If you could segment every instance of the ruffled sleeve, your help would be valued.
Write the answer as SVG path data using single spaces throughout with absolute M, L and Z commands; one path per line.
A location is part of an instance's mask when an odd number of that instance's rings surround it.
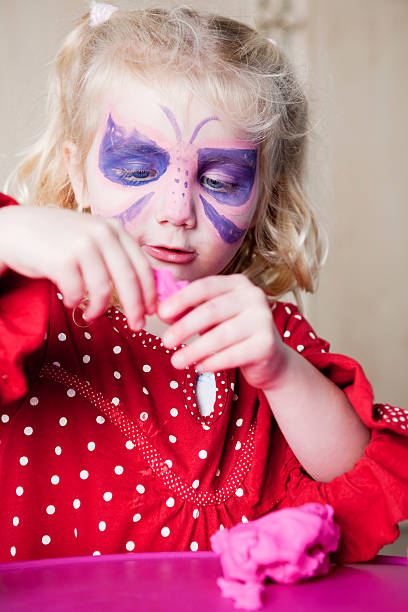
M 19 399 L 26 394 L 31 379 L 38 368 L 37 363 L 40 358 L 39 352 L 44 344 L 48 327 L 49 313 L 49 300 L 51 283 L 44 279 L 30 279 L 8 270 L 0 278 L 0 402 L 2 406 Z M 18 204 L 7 196 L 0 194 L 0 207 Z
M 338 562 L 356 562 L 372 559 L 381 547 L 395 540 L 399 534 L 397 523 L 408 518 L 408 411 L 385 404 L 374 404 L 372 388 L 359 364 L 349 357 L 330 353 L 328 343 L 318 337 L 304 318 L 293 304 L 277 304 L 274 312 L 276 325 L 285 342 L 299 352 L 325 375 L 343 390 L 361 419 L 372 431 L 371 439 L 362 457 L 352 469 L 328 483 L 315 482 L 306 472 L 288 447 L 281 476 L 285 484 L 287 495 L 280 507 L 300 505 L 307 502 L 327 503 L 333 506 L 336 519 L 342 530 L 340 546 L 334 558 Z

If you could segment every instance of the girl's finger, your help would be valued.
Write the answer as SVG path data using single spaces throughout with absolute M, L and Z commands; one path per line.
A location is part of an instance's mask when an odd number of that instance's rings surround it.
M 61 275 L 61 279 L 55 279 L 54 281 L 63 297 L 63 301 L 66 307 L 73 308 L 79 304 L 84 296 L 85 292 L 85 288 L 82 276 L 78 265 L 73 265 L 68 268 L 70 269 L 65 269 Z
M 257 346 L 253 337 L 251 338 L 247 338 L 241 342 L 237 343 L 209 356 L 194 365 L 198 372 L 213 372 L 247 366 L 259 360 L 259 356 Z
M 138 274 L 119 237 L 116 232 L 111 234 L 110 239 L 105 241 L 102 248 L 102 255 L 111 280 L 116 288 L 121 302 L 131 328 L 138 329 L 143 326 L 146 309 L 141 286 Z
M 153 271 L 147 259 L 144 255 L 140 248 L 126 231 L 119 231 L 119 239 L 126 250 L 129 257 L 137 274 L 142 294 L 146 312 L 149 314 L 155 314 L 157 307 L 157 295 Z
M 171 360 L 174 367 L 181 369 L 191 365 L 199 363 L 213 355 L 223 351 L 227 348 L 248 338 L 249 333 L 247 324 L 245 325 L 244 317 L 236 316 L 212 329 L 195 340 L 189 345 L 173 353 Z
M 81 272 L 83 278 L 83 282 L 86 287 L 89 300 L 89 304 L 84 312 L 83 317 L 85 320 L 92 321 L 105 312 L 109 304 L 112 289 L 112 285 L 110 277 L 102 255 L 96 245 L 92 247 L 88 247 L 88 250 L 80 260 Z
M 229 294 L 220 295 L 201 304 L 189 312 L 170 327 L 163 336 L 162 341 L 167 348 L 172 348 L 181 344 L 190 337 L 196 334 L 202 334 L 222 322 L 230 319 L 241 311 L 240 306 L 239 294 Z

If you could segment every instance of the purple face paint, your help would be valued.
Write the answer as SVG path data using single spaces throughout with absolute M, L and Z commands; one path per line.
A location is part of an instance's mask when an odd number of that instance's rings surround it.
M 154 192 L 150 192 L 138 200 L 122 213 L 118 215 L 115 215 L 111 218 L 119 219 L 122 224 L 130 223 L 143 209 L 148 203 L 151 198 L 154 194 Z
M 117 126 L 109 114 L 104 135 L 100 147 L 98 165 L 104 176 L 113 182 L 128 186 L 138 186 L 158 180 L 167 169 L 170 159 L 169 153 L 135 129 L 127 136 L 123 127 Z
M 202 186 L 207 193 L 216 199 L 216 201 L 229 206 L 240 206 L 247 202 L 252 191 L 256 173 L 257 149 L 224 149 L 204 148 L 198 150 L 198 176 Z
M 219 214 L 211 204 L 206 201 L 204 197 L 200 195 L 200 198 L 203 204 L 204 211 L 207 217 L 214 226 L 223 240 L 228 243 L 234 243 L 241 239 L 246 232 L 246 229 L 238 228 L 234 223 L 224 216 Z

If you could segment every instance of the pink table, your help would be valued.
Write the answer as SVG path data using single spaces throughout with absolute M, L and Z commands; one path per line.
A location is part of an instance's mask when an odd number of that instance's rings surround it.
M 97 612 L 113 611 L 126 612 L 167 612 L 173 610 L 197 612 L 234 611 L 232 599 L 221 598 L 216 581 L 222 570 L 218 559 L 212 552 L 190 553 L 170 553 L 122 554 L 97 557 L 81 557 L 0 564 L 0 611 L 5 612 L 31 612 L 42 611 L 74 612 L 78 611 Z M 333 568 L 329 575 L 291 586 L 269 584 L 266 590 L 263 610 L 278 612 L 306 611 L 310 612 L 333 611 L 408 612 L 408 563 L 406 558 L 379 556 L 372 562 Z

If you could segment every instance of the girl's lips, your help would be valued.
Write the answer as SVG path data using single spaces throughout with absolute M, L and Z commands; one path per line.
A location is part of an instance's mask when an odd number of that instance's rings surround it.
M 180 264 L 188 263 L 192 261 L 196 258 L 197 254 L 195 251 L 191 251 L 167 248 L 168 247 L 144 244 L 142 247 L 145 252 L 152 257 L 157 260 L 162 261 L 169 263 L 173 263 Z

